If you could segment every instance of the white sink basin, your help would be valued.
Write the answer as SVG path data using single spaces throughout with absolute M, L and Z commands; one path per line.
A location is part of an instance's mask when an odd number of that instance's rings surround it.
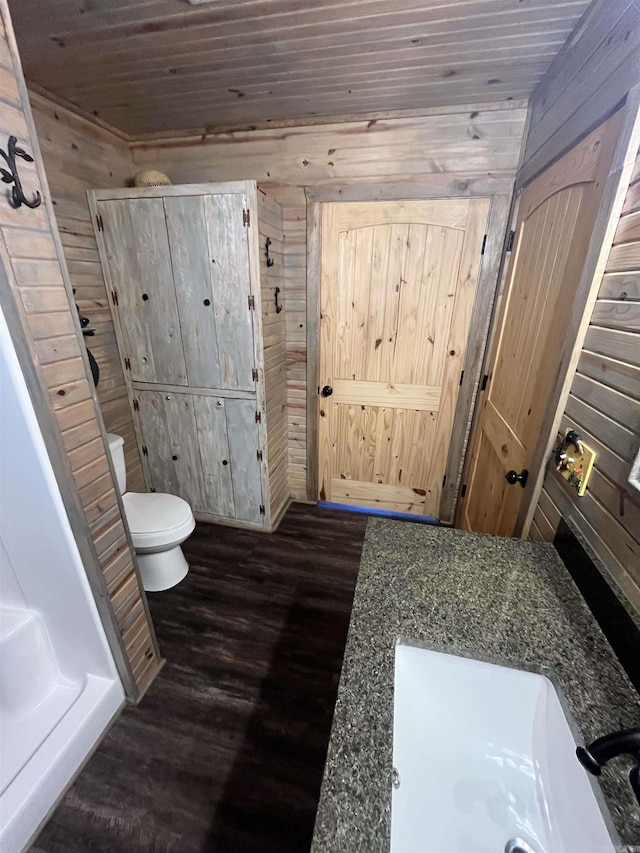
M 575 741 L 552 682 L 545 676 L 436 652 L 401 643 L 396 646 L 393 741 L 394 782 L 392 792 L 391 853 L 502 853 L 507 850 L 541 853 L 608 853 L 615 849 L 589 777 L 575 757 Z

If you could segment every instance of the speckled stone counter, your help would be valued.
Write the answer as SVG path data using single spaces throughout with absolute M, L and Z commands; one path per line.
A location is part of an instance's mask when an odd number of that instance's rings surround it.
M 394 652 L 396 640 L 402 636 L 445 651 L 528 668 L 547 667 L 555 673 L 575 721 L 586 740 L 623 728 L 640 724 L 640 700 L 552 545 L 471 534 L 448 529 L 381 519 L 369 519 L 356 590 L 312 846 L 313 853 L 333 851 L 373 853 L 389 850 Z M 627 779 L 628 767 L 621 758 L 605 769 L 600 779 L 606 802 L 623 844 L 640 846 L 640 812 Z

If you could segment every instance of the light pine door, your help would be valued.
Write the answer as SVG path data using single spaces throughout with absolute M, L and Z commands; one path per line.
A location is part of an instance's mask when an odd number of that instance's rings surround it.
M 481 251 L 490 204 L 488 199 L 324 204 L 322 212 L 319 444 L 319 496 L 322 500 L 437 517 L 481 259 Z
M 567 325 L 618 132 L 618 117 L 614 116 L 596 130 L 526 187 L 521 197 L 514 245 L 496 335 L 492 364 L 472 447 L 466 496 L 459 506 L 457 525 L 468 530 L 509 536 L 514 534 L 524 492 L 521 475 L 529 469 L 539 436 L 548 400 L 555 382 Z

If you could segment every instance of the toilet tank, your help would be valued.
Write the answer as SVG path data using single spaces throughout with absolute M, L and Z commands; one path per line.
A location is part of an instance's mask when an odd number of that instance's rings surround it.
M 121 436 L 111 433 L 107 433 L 108 444 L 116 475 L 117 483 L 121 494 L 124 495 L 126 491 L 126 473 L 124 453 L 124 440 Z

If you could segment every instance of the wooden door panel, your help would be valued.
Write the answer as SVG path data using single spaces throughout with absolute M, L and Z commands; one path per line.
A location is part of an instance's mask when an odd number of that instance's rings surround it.
M 147 452 L 148 468 L 155 491 L 178 495 L 188 502 L 194 511 L 206 511 L 206 500 L 202 487 L 201 462 L 192 395 L 151 391 L 136 391 L 136 397 L 139 406 L 138 417 Z
M 187 384 L 187 376 L 162 198 L 98 201 L 98 206 L 104 222 L 104 239 L 111 282 L 118 295 L 118 315 L 126 356 L 130 362 L 131 377 L 135 381 L 181 385 Z
M 226 415 L 226 407 L 231 400 L 195 394 L 192 398 L 199 445 L 202 469 L 202 486 L 206 502 L 206 512 L 235 519 L 235 505 L 232 472 L 232 461 L 229 443 Z
M 211 272 L 211 285 L 217 337 L 221 389 L 240 390 L 256 390 L 252 372 L 255 367 L 252 315 L 248 302 L 251 291 L 247 227 L 243 225 L 243 215 L 246 209 L 246 197 L 241 194 L 217 194 L 204 197 L 206 214 Z
M 333 479 L 332 484 L 332 496 L 335 502 L 351 505 L 366 505 L 374 508 L 423 516 L 430 514 L 425 512 L 426 497 L 421 494 L 421 490 L 415 490 L 408 487 L 396 486 L 351 480 Z
M 364 405 L 382 405 L 393 408 L 407 408 L 435 412 L 439 409 L 442 389 L 438 386 L 426 385 L 418 385 L 395 382 L 363 381 L 353 381 L 337 379 L 333 383 L 334 403 L 350 403 Z
M 323 205 L 322 223 L 321 350 L 321 385 L 331 385 L 334 393 L 320 402 L 319 446 L 320 498 L 437 517 L 481 256 L 480 252 L 489 208 L 487 199 L 410 202 Z
M 164 197 L 164 205 L 175 287 L 188 380 L 189 386 L 207 388 L 223 388 L 221 376 L 216 323 L 216 310 L 213 300 L 211 277 L 211 262 L 204 200 L 202 196 Z
M 467 529 L 503 535 L 513 535 L 525 492 L 518 483 L 509 485 L 505 479 L 506 472 L 529 470 L 538 442 L 548 403 L 556 380 L 567 327 L 618 131 L 618 116 L 613 116 L 525 188 L 521 198 L 516 229 L 516 242 L 512 254 L 496 333 L 489 379 L 473 440 L 466 494 L 458 514 L 458 522 Z
M 258 430 L 255 418 L 256 409 L 254 401 L 250 400 L 226 398 L 225 408 L 235 507 L 235 518 L 247 521 L 260 522 L 261 518 L 260 508 L 263 503 L 260 462 L 257 457 L 259 442 Z
M 481 433 L 479 451 L 474 457 L 471 475 L 472 481 L 484 484 L 484 500 L 464 503 L 464 526 L 470 530 L 498 535 L 509 536 L 516 520 L 523 492 L 520 486 L 511 487 L 504 478 L 505 465 L 503 457 L 485 433 Z

